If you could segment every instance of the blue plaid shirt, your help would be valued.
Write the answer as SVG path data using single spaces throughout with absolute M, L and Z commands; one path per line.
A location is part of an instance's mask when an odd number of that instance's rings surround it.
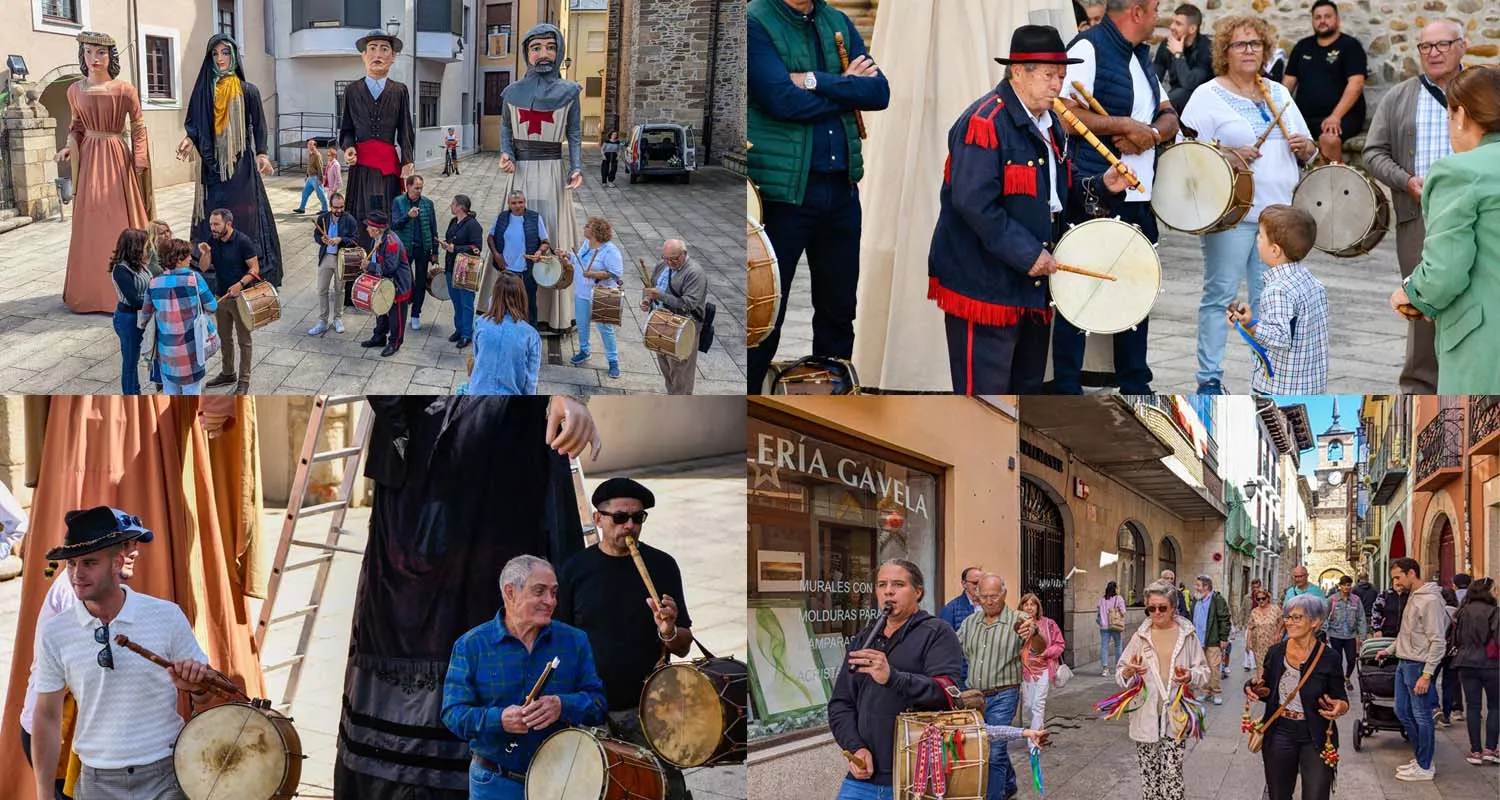
M 1418 88 L 1415 113 L 1416 125 L 1414 166 L 1413 175 L 1424 179 L 1435 162 L 1452 153 L 1447 110 L 1431 93 L 1426 87 L 1430 83 L 1425 75 L 1418 78 L 1423 85 Z
M 1325 288 L 1299 261 L 1273 267 L 1266 273 L 1265 284 L 1260 303 L 1260 319 L 1254 334 L 1265 348 L 1274 376 L 1268 376 L 1259 359 L 1255 362 L 1251 388 L 1253 392 L 1261 394 L 1321 394 L 1326 392 L 1328 376 L 1329 314 Z
M 465 633 L 455 642 L 444 686 L 442 721 L 456 736 L 467 741 L 473 753 L 505 768 L 523 773 L 544 738 L 565 726 L 602 724 L 606 707 L 603 683 L 597 674 L 592 649 L 584 631 L 554 620 L 539 632 L 530 650 L 504 626 L 503 609 L 495 618 Z M 505 731 L 501 719 L 505 707 L 521 704 L 552 657 L 560 660 L 542 694 L 561 697 L 561 718 L 548 728 L 518 736 Z M 516 748 L 507 754 L 506 747 L 516 741 Z

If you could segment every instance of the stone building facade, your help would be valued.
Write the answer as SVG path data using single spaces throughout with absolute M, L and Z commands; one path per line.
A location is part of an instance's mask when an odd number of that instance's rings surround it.
M 743 0 L 610 0 L 608 34 L 611 45 L 606 71 L 605 130 L 619 129 L 625 139 L 633 125 L 649 122 L 673 122 L 693 125 L 700 163 L 721 164 L 726 157 L 742 156 L 745 148 L 745 55 L 746 9 Z

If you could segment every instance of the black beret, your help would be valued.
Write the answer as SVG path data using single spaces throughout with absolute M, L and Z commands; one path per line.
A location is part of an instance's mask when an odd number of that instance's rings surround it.
M 609 500 L 617 498 L 631 498 L 639 500 L 643 505 L 644 510 L 654 507 L 655 499 L 653 493 L 643 485 L 631 479 L 616 477 L 605 481 L 596 488 L 592 496 L 592 503 L 596 509 Z

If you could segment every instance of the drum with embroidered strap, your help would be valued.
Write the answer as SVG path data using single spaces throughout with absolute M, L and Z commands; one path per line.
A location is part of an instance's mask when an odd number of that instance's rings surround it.
M 357 308 L 379 315 L 387 314 L 395 302 L 396 293 L 393 281 L 371 273 L 364 273 L 356 279 L 351 290 L 351 300 Z
M 697 346 L 697 329 L 693 318 L 675 314 L 665 309 L 658 309 L 650 313 L 644 334 L 645 344 L 648 350 L 682 361 L 691 357 Z
M 242 290 L 235 301 L 239 307 L 240 318 L 253 330 L 257 330 L 281 318 L 281 308 L 277 291 L 269 282 L 260 281 Z
M 179 734 L 173 748 L 174 771 L 182 791 L 191 800 L 285 800 L 297 794 L 304 758 L 300 737 L 288 718 L 270 709 L 244 703 L 229 703 L 200 712 L 187 722 Z
M 1152 187 L 1151 210 L 1163 224 L 1178 231 L 1198 235 L 1219 232 L 1232 228 L 1245 218 L 1254 201 L 1254 178 L 1249 166 L 1234 157 L 1227 156 L 1211 144 L 1189 140 L 1164 148 L 1158 157 Z
M 753 215 L 747 219 L 747 292 L 746 325 L 747 347 L 752 348 L 757 346 L 768 337 L 774 327 L 781 300 L 778 262 L 766 231 Z
M 659 763 L 650 751 L 627 742 L 606 738 L 584 729 L 566 728 L 549 736 L 540 746 L 527 769 L 525 791 L 526 800 L 666 800 L 666 780 Z
M 679 662 L 661 666 L 646 679 L 639 704 L 642 731 L 652 748 L 661 759 L 682 768 L 745 762 L 747 748 L 748 667 L 734 658 L 707 657 L 689 662 Z
M 989 772 L 989 739 L 982 714 L 976 710 L 962 709 L 942 712 L 910 712 L 898 714 L 895 725 L 892 773 L 895 800 L 984 800 Z
M 1057 263 L 1114 276 L 1114 281 L 1059 270 L 1050 277 L 1052 303 L 1060 314 L 1080 330 L 1098 334 L 1112 334 L 1128 330 L 1140 323 L 1149 314 L 1160 291 L 1161 271 L 1159 259 L 1149 240 L 1136 226 L 1115 219 L 1101 218 L 1074 225 L 1058 242 L 1053 252 Z
M 1315 248 L 1336 257 L 1354 257 L 1369 254 L 1390 230 L 1391 204 L 1385 193 L 1364 174 L 1346 164 L 1327 164 L 1307 172 L 1294 190 L 1292 205 L 1311 214 L 1317 225 Z
M 481 258 L 476 254 L 458 254 L 455 258 L 453 277 L 453 288 L 475 292 L 479 291 L 483 265 Z

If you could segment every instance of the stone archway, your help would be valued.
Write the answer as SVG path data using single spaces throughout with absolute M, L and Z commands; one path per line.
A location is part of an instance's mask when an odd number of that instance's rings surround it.
M 1435 508 L 1429 514 L 1428 520 L 1424 526 L 1418 556 L 1421 567 L 1421 574 L 1424 579 L 1437 582 L 1443 585 L 1449 585 L 1454 574 L 1460 571 L 1459 562 L 1461 555 L 1457 546 L 1453 516 L 1446 508 Z
M 1041 601 L 1043 614 L 1056 621 L 1064 620 L 1064 578 L 1066 571 L 1065 529 L 1062 515 L 1058 505 L 1038 483 L 1023 477 L 1020 483 L 1021 515 L 1021 591 L 1037 594 Z

